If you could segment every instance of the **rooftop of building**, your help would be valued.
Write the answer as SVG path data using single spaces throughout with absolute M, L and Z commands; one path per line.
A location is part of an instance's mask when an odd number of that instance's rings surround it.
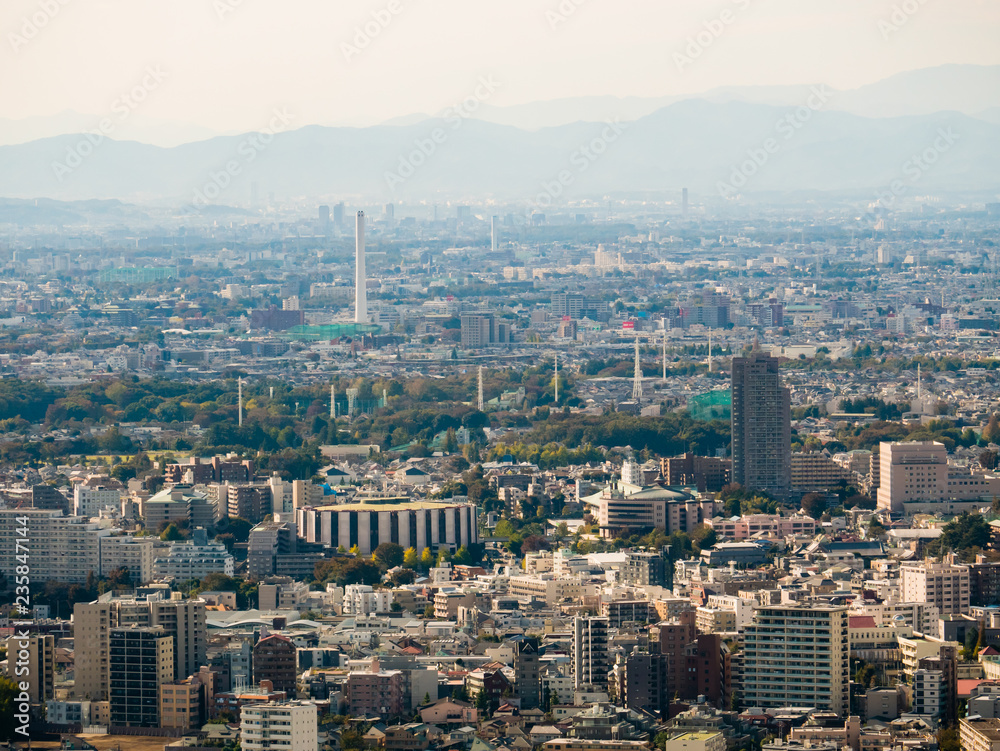
M 992 742 L 1000 741 L 1000 719 L 996 718 L 989 718 L 971 717 L 960 720 L 963 725 L 967 725 Z
M 388 499 L 378 498 L 359 502 L 312 507 L 313 511 L 322 511 L 355 512 L 366 511 L 373 512 L 398 510 L 402 509 L 411 510 L 429 510 L 446 508 L 467 505 L 463 503 L 444 501 L 439 502 L 404 498 L 397 499 Z

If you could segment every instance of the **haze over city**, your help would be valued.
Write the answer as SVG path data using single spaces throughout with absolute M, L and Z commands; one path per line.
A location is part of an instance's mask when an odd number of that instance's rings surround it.
M 297 751 L 1000 751 L 1000 7 L 985 0 L 572 0 L 319 2 L 314 0 L 10 0 L 0 13 L 0 746 L 13 748 Z

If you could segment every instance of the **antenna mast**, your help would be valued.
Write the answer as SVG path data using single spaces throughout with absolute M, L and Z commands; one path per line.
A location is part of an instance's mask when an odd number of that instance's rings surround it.
M 633 392 L 632 397 L 636 402 L 640 402 L 642 398 L 642 374 L 640 362 L 639 339 L 637 334 L 635 342 L 635 358 L 634 375 Z
M 666 330 L 664 330 L 663 342 L 662 362 L 663 380 L 665 384 L 667 377 L 667 337 Z
M 554 378 L 554 399 L 557 404 L 559 400 L 559 375 L 558 356 L 557 352 L 555 355 L 555 361 L 554 365 L 555 369 Z

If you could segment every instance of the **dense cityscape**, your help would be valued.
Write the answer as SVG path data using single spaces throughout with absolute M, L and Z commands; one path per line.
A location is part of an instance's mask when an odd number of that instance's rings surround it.
M 0 604 L 0 751 L 1000 751 L 1000 6 L 980 0 L 684 0 L 533 0 L 169 1 L 8 0 L 0 12 Z
M 84 738 L 126 738 L 125 747 L 473 749 L 634 750 L 953 748 L 995 735 L 1000 711 L 1000 570 L 993 519 L 1000 519 L 998 384 L 997 205 L 915 206 L 853 218 L 846 207 L 761 209 L 758 218 L 716 217 L 687 192 L 661 205 L 625 203 L 558 218 L 481 206 L 280 209 L 279 218 L 198 228 L 167 221 L 127 237 L 84 216 L 79 230 L 22 229 L 5 239 L 2 411 L 2 555 L 9 614 L 7 674 L 27 666 L 32 735 L 93 748 Z M 19 587 L 18 566 L 30 560 L 30 587 Z

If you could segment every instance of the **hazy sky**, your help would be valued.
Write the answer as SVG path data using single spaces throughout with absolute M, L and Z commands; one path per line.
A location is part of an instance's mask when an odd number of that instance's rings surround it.
M 488 101 L 498 106 L 565 97 L 601 94 L 648 96 L 693 93 L 724 85 L 827 83 L 839 88 L 854 88 L 903 71 L 949 63 L 1000 64 L 1000 3 L 990 0 L 561 0 L 220 0 L 5 0 L 0 19 L 0 118 L 21 118 L 70 110 L 97 115 L 110 114 L 118 99 L 146 79 L 149 94 L 135 108 L 143 117 L 198 124 L 219 131 L 265 128 L 275 107 L 286 107 L 296 124 L 377 121 L 418 112 L 436 112 L 474 93 L 479 76 L 491 76 L 501 85 Z M 686 51 L 687 39 L 713 24 L 718 30 L 691 65 L 679 69 L 673 54 Z M 344 48 L 366 24 L 378 33 L 348 61 Z M 154 88 L 146 70 L 158 66 L 162 73 Z M 893 8 L 904 5 L 915 13 L 892 18 Z M 374 12 L 390 19 L 383 29 L 372 20 Z M 893 31 L 884 26 L 905 19 Z

